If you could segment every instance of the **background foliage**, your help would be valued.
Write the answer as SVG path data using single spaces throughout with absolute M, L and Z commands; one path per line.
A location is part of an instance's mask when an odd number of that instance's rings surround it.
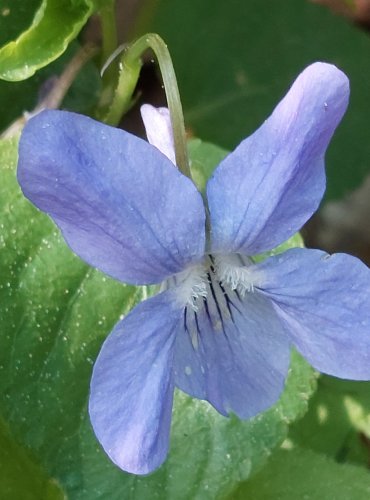
M 104 499 L 204 499 L 223 498 L 284 499 L 309 498 L 364 499 L 370 497 L 370 479 L 367 468 L 370 462 L 370 383 L 345 382 L 321 376 L 316 393 L 316 373 L 294 352 L 287 387 L 280 401 L 270 410 L 247 422 L 221 417 L 207 404 L 176 393 L 170 457 L 163 467 L 151 476 L 141 478 L 123 473 L 110 463 L 93 436 L 86 409 L 91 368 L 102 342 L 117 320 L 149 291 L 122 285 L 91 269 L 72 254 L 49 219 L 37 211 L 22 196 L 15 178 L 18 133 L 0 141 L 0 498 L 5 500 Z M 349 111 L 331 146 L 328 155 L 328 198 L 341 198 L 362 182 L 368 172 L 370 153 L 368 134 L 370 63 L 370 43 L 368 35 L 326 9 L 303 0 L 283 0 L 267 3 L 256 0 L 187 0 L 147 0 L 135 11 L 127 0 L 120 2 L 118 16 L 130 12 L 130 33 L 157 31 L 167 41 L 175 64 L 189 132 L 198 138 L 189 142 L 193 173 L 202 186 L 223 155 L 265 119 L 301 69 L 315 59 L 336 63 L 350 76 L 352 91 Z M 25 111 L 31 111 L 86 40 L 96 39 L 96 17 L 112 0 L 0 0 L 0 129 L 4 130 Z M 99 72 L 101 61 L 98 55 L 82 68 L 61 106 L 93 115 L 101 87 Z M 151 78 L 141 83 L 142 100 L 161 99 Z M 294 246 L 302 244 L 298 236 L 285 245 Z

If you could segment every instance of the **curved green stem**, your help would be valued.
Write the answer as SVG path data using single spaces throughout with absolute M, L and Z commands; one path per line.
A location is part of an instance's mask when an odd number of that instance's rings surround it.
M 147 49 L 151 49 L 154 53 L 158 61 L 162 77 L 172 124 L 176 159 L 176 163 L 180 171 L 191 179 L 186 143 L 186 139 L 183 114 L 177 82 L 171 58 L 167 46 L 161 38 L 156 34 L 147 34 L 136 41 L 127 47 L 122 49 L 124 52 L 121 60 L 120 69 L 120 73 L 115 94 L 104 120 L 107 123 L 115 125 L 118 123 L 123 113 L 128 110 L 132 102 L 132 96 L 139 76 L 142 63 L 141 56 Z
M 109 0 L 103 4 L 99 12 L 100 16 L 102 36 L 102 47 L 101 56 L 102 64 L 108 59 L 112 52 L 116 49 L 118 41 L 117 40 L 117 34 L 115 12 L 115 0 Z M 112 93 L 115 87 L 117 78 L 117 72 L 115 67 L 111 66 L 105 73 L 103 79 L 103 93 Z
M 152 49 L 158 61 L 162 77 L 173 130 L 176 160 L 178 168 L 186 175 L 190 178 L 190 173 L 186 143 L 186 139 L 183 114 L 177 82 L 171 58 L 167 46 L 160 36 L 156 34 L 148 34 L 135 41 L 127 52 L 127 59 L 134 59 L 138 57 L 148 48 Z
M 140 58 L 134 61 L 127 61 L 124 54 L 119 65 L 119 76 L 112 100 L 109 95 L 108 98 L 111 102 L 100 118 L 106 123 L 110 125 L 117 126 L 122 116 L 129 110 L 132 105 L 132 99 L 139 76 L 142 65 Z M 104 105 L 105 97 L 103 93 L 102 100 Z
M 115 0 L 110 0 L 105 2 L 102 6 L 100 10 L 100 15 L 102 35 L 102 52 L 101 56 L 103 61 L 107 60 L 111 53 L 116 49 L 117 45 L 117 34 L 115 12 Z

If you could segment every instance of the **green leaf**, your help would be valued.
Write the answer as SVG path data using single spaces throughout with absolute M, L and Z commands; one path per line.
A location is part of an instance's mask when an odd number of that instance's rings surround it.
M 14 500 L 18 499 L 25 500 L 64 500 L 64 495 L 57 484 L 52 480 L 44 475 L 45 473 L 38 464 L 35 463 L 30 456 L 23 448 L 13 441 L 8 429 L 4 423 L 0 418 L 0 447 L 1 451 L 0 458 L 0 468 L 1 472 L 0 483 L 0 494 L 2 500 Z
M 72 42 L 64 54 L 51 64 L 37 72 L 34 76 L 24 81 L 18 82 L 12 82 L 0 81 L 0 108 L 2 111 L 0 115 L 0 131 L 4 130 L 15 120 L 21 116 L 25 112 L 30 112 L 35 108 L 39 101 L 44 88 L 48 83 L 61 75 L 65 67 L 80 48 L 79 44 Z M 101 80 L 98 70 L 93 61 L 89 61 L 79 72 L 75 80 L 68 91 L 64 99 L 61 108 L 88 114 L 98 99 Z
M 357 382 L 342 380 L 327 376 L 323 376 L 319 378 L 318 390 L 312 399 L 309 410 L 303 419 L 292 427 L 288 438 L 296 444 L 330 456 L 339 462 L 346 462 L 368 466 L 370 455 L 370 382 Z
M 91 0 L 91 1 L 94 6 L 96 10 L 98 10 L 116 2 L 116 0 Z
M 370 496 L 370 476 L 368 471 L 362 468 L 348 465 L 340 465 L 320 454 L 307 450 L 297 448 L 292 450 L 282 450 L 272 456 L 266 467 L 247 483 L 231 496 L 233 500 L 243 500 L 247 499 L 260 500 L 268 500 L 272 499 L 283 500 L 296 500 L 300 499 L 315 500 L 331 499 L 340 500 L 354 499 L 359 500 L 367 500 Z
M 10 41 L 0 49 L 0 78 L 9 81 L 19 81 L 30 77 L 38 70 L 57 58 L 65 51 L 68 45 L 77 35 L 93 11 L 92 1 L 54 0 L 44 0 L 35 13 L 31 25 L 14 40 Z M 11 13 L 16 12 L 17 5 L 9 7 Z M 34 1 L 32 4 L 37 6 Z
M 123 473 L 112 464 L 101 449 L 91 430 L 86 408 L 92 365 L 102 342 L 120 316 L 128 311 L 146 292 L 116 282 L 83 264 L 62 241 L 57 229 L 47 217 L 39 212 L 22 196 L 15 180 L 16 144 L 16 140 L 0 142 L 1 169 L 0 200 L 0 278 L 0 327 L 2 348 L 0 352 L 0 400 L 1 416 L 7 424 L 12 437 L 42 465 L 46 476 L 58 482 L 69 499 L 90 500 L 97 498 L 121 499 L 124 492 L 129 492 L 130 498 L 186 499 L 191 498 L 221 498 L 263 466 L 271 452 L 286 438 L 289 424 L 307 411 L 307 402 L 316 385 L 316 376 L 311 368 L 295 352 L 285 391 L 277 404 L 266 412 L 248 421 L 222 417 L 206 402 L 198 401 L 178 392 L 175 399 L 170 455 L 164 466 L 151 476 L 139 477 Z M 208 145 L 202 147 L 198 144 L 192 163 L 200 165 L 207 156 Z
M 41 7 L 42 0 L 27 0 L 26 2 L 23 0 L 0 0 L 0 47 L 4 45 L 8 42 L 15 39 L 32 24 L 32 21 L 36 12 Z
M 326 164 L 328 173 L 327 198 L 340 197 L 357 186 L 369 171 L 370 145 L 368 134 L 370 66 L 369 62 L 370 42 L 368 35 L 346 21 L 334 15 L 328 10 L 305 0 L 286 0 L 282 2 L 266 2 L 258 0 L 241 1 L 207 0 L 164 0 L 155 3 L 156 12 L 152 21 L 146 25 L 145 30 L 158 32 L 168 44 L 175 67 L 184 108 L 186 122 L 195 136 L 232 150 L 242 139 L 252 133 L 270 114 L 278 102 L 304 67 L 316 60 L 332 62 L 344 70 L 351 80 L 351 99 L 349 109 L 329 148 Z
M 228 153 L 227 151 L 213 144 L 205 142 L 199 139 L 191 139 L 188 143 L 188 151 L 190 159 L 190 165 L 192 177 L 194 180 L 198 188 L 201 192 L 205 192 L 206 183 L 212 174 L 214 169 L 223 159 Z

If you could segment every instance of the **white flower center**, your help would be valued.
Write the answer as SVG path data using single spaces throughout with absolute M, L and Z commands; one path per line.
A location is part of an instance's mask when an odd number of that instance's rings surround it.
M 231 254 L 229 255 L 224 255 L 216 256 L 215 261 L 216 273 L 220 281 L 223 285 L 228 286 L 233 290 L 237 290 L 242 296 L 245 296 L 246 292 L 253 292 L 255 287 L 259 285 L 261 281 L 260 273 L 256 270 L 249 258 L 236 254 Z
M 253 292 L 255 287 L 261 282 L 260 276 L 250 259 L 236 254 L 227 255 L 207 256 L 204 264 L 200 264 L 191 267 L 173 277 L 165 283 L 165 288 L 171 288 L 176 286 L 176 292 L 179 303 L 183 306 L 189 306 L 192 310 L 197 311 L 210 296 L 218 304 L 222 304 L 225 300 L 223 296 L 232 291 L 239 293 L 243 298 L 247 292 Z
M 228 321 L 234 322 L 236 314 L 240 314 L 243 307 L 244 295 L 248 292 L 253 292 L 259 281 L 255 267 L 250 259 L 238 255 L 218 256 L 207 255 L 203 265 L 194 266 L 166 281 L 166 288 L 175 287 L 176 293 L 179 303 L 184 309 L 184 328 L 190 337 L 194 349 L 198 349 L 199 342 L 201 337 L 201 331 L 211 328 L 214 333 L 222 332 L 226 335 Z
M 173 277 L 172 280 L 167 281 L 167 287 L 177 286 L 177 297 L 180 304 L 185 306 L 189 306 L 196 311 L 198 309 L 197 302 L 200 297 L 205 299 L 207 296 L 207 274 L 206 267 L 200 264 L 189 268 Z

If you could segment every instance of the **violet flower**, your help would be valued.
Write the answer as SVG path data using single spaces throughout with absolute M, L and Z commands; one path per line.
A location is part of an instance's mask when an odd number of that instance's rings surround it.
M 251 256 L 272 249 L 296 233 L 318 207 L 325 188 L 324 152 L 347 106 L 349 90 L 347 77 L 334 66 L 317 62 L 303 71 L 268 120 L 221 162 L 207 185 L 210 231 L 206 230 L 206 212 L 201 195 L 191 181 L 180 173 L 169 158 L 174 158 L 166 113 L 144 108 L 147 133 L 154 146 L 124 131 L 109 127 L 84 116 L 60 111 L 43 111 L 26 125 L 20 141 L 18 179 L 25 195 L 57 223 L 71 249 L 91 265 L 121 281 L 137 285 L 162 284 L 162 292 L 136 306 L 113 330 L 106 340 L 94 366 L 89 411 L 96 435 L 113 462 L 126 471 L 138 474 L 148 473 L 159 467 L 167 455 L 174 387 L 210 403 L 224 416 L 232 412 L 245 420 L 274 405 L 283 390 L 293 345 L 317 370 L 339 377 L 359 380 L 370 379 L 370 272 L 358 259 L 343 254 L 329 255 L 321 251 L 296 248 L 258 263 Z

